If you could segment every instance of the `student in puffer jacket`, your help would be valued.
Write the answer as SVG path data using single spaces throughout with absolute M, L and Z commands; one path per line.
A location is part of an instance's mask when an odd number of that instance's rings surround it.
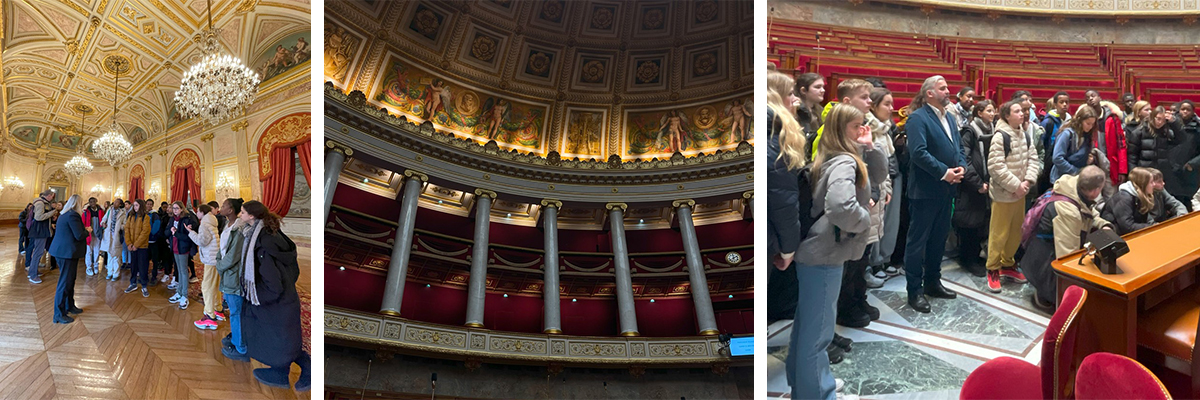
M 212 207 L 206 204 L 198 205 L 198 215 L 200 222 L 198 227 L 187 224 L 183 224 L 191 241 L 197 245 L 200 260 L 203 265 L 203 276 L 201 285 L 204 307 L 204 314 L 201 319 L 195 322 L 195 326 L 200 329 L 216 329 L 218 317 L 216 308 L 219 303 L 218 299 L 220 276 L 215 267 L 220 254 L 219 243 L 218 223 Z M 223 314 L 220 319 L 224 319 Z
M 974 106 L 971 117 L 960 129 L 962 151 L 966 162 L 963 180 L 957 192 L 952 222 L 959 240 L 959 255 L 960 263 L 965 270 L 977 277 L 985 276 L 984 260 L 980 256 L 983 240 L 987 238 L 986 229 L 989 218 L 989 206 L 988 189 L 989 175 L 986 167 L 989 147 L 993 139 L 993 128 L 996 115 L 996 106 L 989 100 L 984 100 Z
M 245 236 L 241 232 L 246 223 L 237 217 L 241 212 L 243 202 L 242 198 L 231 198 L 224 201 L 220 210 L 220 214 L 224 215 L 228 221 L 232 221 L 221 233 L 219 243 L 219 259 L 216 265 L 216 270 L 221 274 L 220 285 L 220 290 L 229 309 L 228 320 L 230 324 L 230 332 L 222 341 L 222 352 L 226 357 L 238 361 L 246 362 L 250 361 L 245 343 L 242 337 L 241 326 L 242 312 L 244 305 L 243 288 L 242 284 L 244 271 L 243 260 L 243 248 Z
M 988 254 L 986 264 L 988 290 L 997 293 L 1001 290 L 1001 277 L 1023 283 L 1026 278 L 1016 267 L 1015 255 L 1020 245 L 1023 222 L 1026 210 L 1026 199 L 1029 192 L 1036 188 L 1042 165 L 1041 160 L 1034 148 L 1036 141 L 1030 133 L 1013 127 L 1028 123 L 1020 100 L 1012 100 L 1002 105 L 994 135 L 988 149 L 989 193 L 992 200 L 992 210 L 989 223 Z
M 864 113 L 849 104 L 839 104 L 832 109 L 826 120 L 823 136 L 813 163 L 814 190 L 813 209 L 801 211 L 810 213 L 817 219 L 797 250 L 795 267 L 801 294 L 796 309 L 796 324 L 791 333 L 791 351 L 787 359 L 788 374 L 792 376 L 792 398 L 809 398 L 832 399 L 835 394 L 835 384 L 825 350 L 832 341 L 836 316 L 834 310 L 840 289 L 844 263 L 862 256 L 867 244 L 870 227 L 871 176 L 878 182 L 886 179 L 887 161 L 881 152 L 874 149 L 870 130 L 864 126 Z

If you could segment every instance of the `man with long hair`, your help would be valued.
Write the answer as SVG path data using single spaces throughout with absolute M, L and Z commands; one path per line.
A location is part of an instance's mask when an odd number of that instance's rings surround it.
M 920 91 L 909 107 L 912 111 L 906 125 L 911 166 L 908 187 L 911 220 L 906 240 L 905 265 L 909 305 L 918 312 L 930 313 L 931 307 L 925 296 L 952 299 L 958 294 L 941 284 L 941 263 L 951 222 L 951 206 L 957 187 L 964 177 L 966 163 L 961 150 L 958 121 L 946 111 L 950 96 L 946 80 L 940 76 L 932 76 L 924 81 Z

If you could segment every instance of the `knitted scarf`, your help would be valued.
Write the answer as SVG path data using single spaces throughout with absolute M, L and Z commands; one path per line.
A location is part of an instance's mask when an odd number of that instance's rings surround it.
M 257 219 L 252 223 L 248 223 L 242 228 L 242 232 L 245 237 L 244 241 L 245 245 L 243 256 L 244 269 L 243 280 L 243 295 L 251 304 L 256 306 L 260 305 L 255 285 L 255 273 L 256 259 L 254 253 L 254 249 L 259 235 L 263 227 L 262 221 Z

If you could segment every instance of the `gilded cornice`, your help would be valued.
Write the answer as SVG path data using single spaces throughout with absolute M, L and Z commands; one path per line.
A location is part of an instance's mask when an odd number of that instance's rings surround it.
M 1180 17 L 1184 15 L 1196 15 L 1200 13 L 1196 0 L 1175 0 L 1171 1 L 1137 0 L 1116 1 L 1112 0 L 1086 1 L 1017 0 L 993 0 L 983 4 L 977 0 L 880 0 L 887 2 L 917 6 L 924 8 L 934 7 L 1009 14 L 1029 14 L 1086 17 Z

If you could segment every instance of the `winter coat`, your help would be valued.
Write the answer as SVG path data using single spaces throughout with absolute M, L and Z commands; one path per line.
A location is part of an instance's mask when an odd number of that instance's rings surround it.
M 1101 217 L 1097 216 L 1094 209 L 1084 204 L 1079 196 L 1077 189 L 1078 176 L 1072 175 L 1065 175 L 1053 184 L 1053 192 L 1073 199 L 1075 203 L 1068 201 L 1057 201 L 1044 209 L 1042 217 L 1036 230 L 1036 234 L 1040 237 L 1053 242 L 1055 249 L 1055 257 L 1060 258 L 1083 247 L 1086 242 L 1087 233 L 1107 226 L 1112 227 L 1111 223 Z
M 125 246 L 133 245 L 137 249 L 147 249 L 149 246 L 150 220 L 149 215 L 139 217 L 134 213 L 130 213 L 125 223 Z
M 1132 182 L 1125 182 L 1119 186 L 1118 190 L 1107 202 L 1105 207 L 1100 214 L 1103 218 L 1115 224 L 1117 233 L 1123 235 L 1186 214 L 1186 208 L 1176 199 L 1163 190 L 1155 191 L 1154 196 L 1154 205 L 1150 210 L 1144 213 L 1140 212 L 1142 202 Z
M 199 227 L 199 222 L 194 214 L 188 213 L 177 219 L 172 216 L 167 222 L 165 235 L 170 244 L 173 254 L 184 254 L 193 255 L 197 249 L 195 244 L 188 235 L 188 230 L 183 226 L 190 225 L 195 229 Z M 175 234 L 171 234 L 171 228 L 176 228 Z
M 1149 167 L 1158 169 L 1163 173 L 1165 186 L 1169 192 L 1178 187 L 1178 181 L 1175 173 L 1176 169 L 1170 163 L 1170 147 L 1176 144 L 1177 132 L 1170 123 L 1164 125 L 1159 129 L 1154 129 L 1151 123 L 1143 123 L 1128 136 L 1128 167 L 1130 171 L 1136 167 Z
M 1170 194 L 1181 197 L 1190 196 L 1200 188 L 1200 118 L 1194 117 L 1189 121 L 1176 120 L 1173 124 L 1178 135 L 1176 142 L 1171 148 L 1169 157 L 1171 164 L 1175 171 L 1177 186 L 1167 189 Z M 1191 171 L 1186 170 L 1185 166 L 1191 166 Z
M 808 105 L 802 104 L 796 109 L 796 118 L 803 130 L 806 137 L 806 146 L 805 153 L 811 155 L 813 153 L 815 138 L 819 129 L 821 128 L 821 120 L 814 118 L 812 111 Z
M 123 245 L 121 238 L 121 230 L 123 230 L 126 223 L 126 209 L 118 209 L 113 205 L 105 214 L 105 219 L 101 222 L 105 229 L 101 244 L 101 250 L 106 251 L 110 257 L 116 256 L 118 261 L 122 253 Z
M 1052 166 L 1050 176 L 1051 182 L 1057 181 L 1058 178 L 1064 175 L 1077 175 L 1082 168 L 1087 165 L 1088 157 L 1094 147 L 1090 134 L 1076 132 L 1068 127 L 1061 130 L 1054 144 L 1052 155 Z M 1082 145 L 1076 139 L 1083 134 Z
M 777 122 L 773 112 L 768 108 L 768 136 L 766 153 L 768 170 L 767 198 L 768 210 L 768 250 L 770 255 L 792 253 L 797 247 L 802 239 L 799 217 L 799 193 L 797 172 L 789 170 L 783 162 L 777 160 L 780 152 L 779 135 L 781 128 Z
M 28 237 L 32 239 L 45 238 L 51 238 L 53 235 L 50 224 L 50 220 L 53 216 L 57 215 L 59 211 L 53 209 L 50 204 L 45 198 L 39 197 L 33 201 L 33 217 L 34 221 L 30 224 L 29 228 Z
M 817 129 L 815 136 L 809 137 L 809 142 L 811 146 L 810 153 L 811 157 L 810 160 L 815 160 L 821 138 L 823 135 L 824 127 L 823 125 Z M 839 102 L 833 101 L 826 104 L 821 113 L 821 120 L 824 121 L 832 110 Z
M 1125 115 L 1118 107 L 1114 108 L 1110 107 L 1110 111 L 1106 117 L 1100 120 L 1101 126 L 1104 131 L 1104 137 L 1106 157 L 1110 166 L 1110 181 L 1114 184 L 1119 183 L 1120 175 L 1124 175 L 1128 174 L 1128 156 L 1126 132 L 1123 122 Z
M 166 223 L 169 219 L 159 212 L 152 212 L 147 214 L 150 219 L 151 226 L 149 240 L 150 243 L 154 243 L 163 240 L 165 231 L 167 230 Z
M 215 266 L 220 273 L 220 289 L 223 294 L 243 295 L 243 290 L 242 282 L 244 271 L 242 259 L 244 241 L 244 236 L 240 229 L 245 223 L 235 217 L 235 222 L 227 227 L 219 236 L 219 259 Z
M 59 217 L 58 219 L 55 231 L 55 237 L 50 246 L 48 254 L 52 257 L 68 259 L 76 259 L 83 258 L 87 252 L 86 241 L 87 233 L 79 214 L 73 210 L 68 210 Z
M 816 219 L 807 236 L 800 244 L 794 258 L 805 265 L 841 265 L 847 261 L 861 258 L 866 247 L 871 220 L 868 209 L 871 193 L 870 185 L 857 186 L 856 179 L 857 164 L 849 155 L 838 155 L 825 161 L 819 170 L 820 175 L 814 187 L 812 209 L 808 210 Z M 863 160 L 867 163 L 868 179 L 881 181 L 887 172 L 886 158 L 872 147 L 863 153 Z
M 883 225 L 886 203 L 883 201 L 893 194 L 893 177 L 899 172 L 896 163 L 895 150 L 891 135 L 895 124 L 891 121 L 881 121 L 872 113 L 866 113 L 866 125 L 871 129 L 874 140 L 875 149 L 883 153 L 888 161 L 888 173 L 886 179 L 878 185 L 879 196 L 874 207 L 869 207 L 871 226 L 868 236 L 868 244 L 880 242 L 884 233 Z M 900 200 L 893 196 L 892 201 Z
M 102 239 L 100 229 L 103 225 L 101 222 L 105 213 L 102 207 L 98 206 L 95 211 L 85 207 L 82 216 L 82 222 L 85 228 L 93 228 L 92 233 L 87 236 L 86 243 L 88 246 L 92 246 L 93 239 L 98 242 Z
M 203 217 L 200 221 L 199 226 L 192 225 L 192 232 L 181 226 L 181 230 L 187 233 L 188 238 L 197 245 L 201 263 L 211 266 L 217 263 L 219 256 L 219 235 L 217 229 L 217 221 L 214 214 L 210 212 Z
M 301 303 L 295 286 L 300 273 L 297 260 L 297 248 L 293 241 L 281 232 L 268 233 L 264 227 L 260 233 L 253 250 L 247 255 L 254 258 L 255 287 L 260 304 L 256 306 L 248 302 L 243 309 L 242 320 L 242 336 L 250 357 L 272 367 L 286 367 L 299 357 L 302 350 Z
M 1035 143 L 1029 140 L 1037 140 L 1028 134 L 1017 134 L 1015 130 L 1004 121 L 999 120 L 988 148 L 988 156 L 987 167 L 990 179 L 989 184 L 989 195 L 993 201 L 1007 203 L 1021 201 L 1025 198 L 1017 194 L 1019 190 L 1021 182 L 1030 182 L 1030 191 L 1035 191 L 1037 180 L 1040 175 L 1042 165 L 1041 160 L 1031 146 Z M 1004 149 L 1003 139 L 1006 134 L 1010 137 L 1010 152 L 1006 155 Z
M 960 131 L 963 155 L 966 162 L 964 169 L 964 176 L 956 196 L 955 206 L 952 222 L 956 227 L 972 229 L 984 227 L 989 222 L 988 203 L 988 194 L 979 192 L 990 180 L 986 166 L 987 150 L 991 143 L 994 136 L 992 127 L 981 119 L 964 125 Z

